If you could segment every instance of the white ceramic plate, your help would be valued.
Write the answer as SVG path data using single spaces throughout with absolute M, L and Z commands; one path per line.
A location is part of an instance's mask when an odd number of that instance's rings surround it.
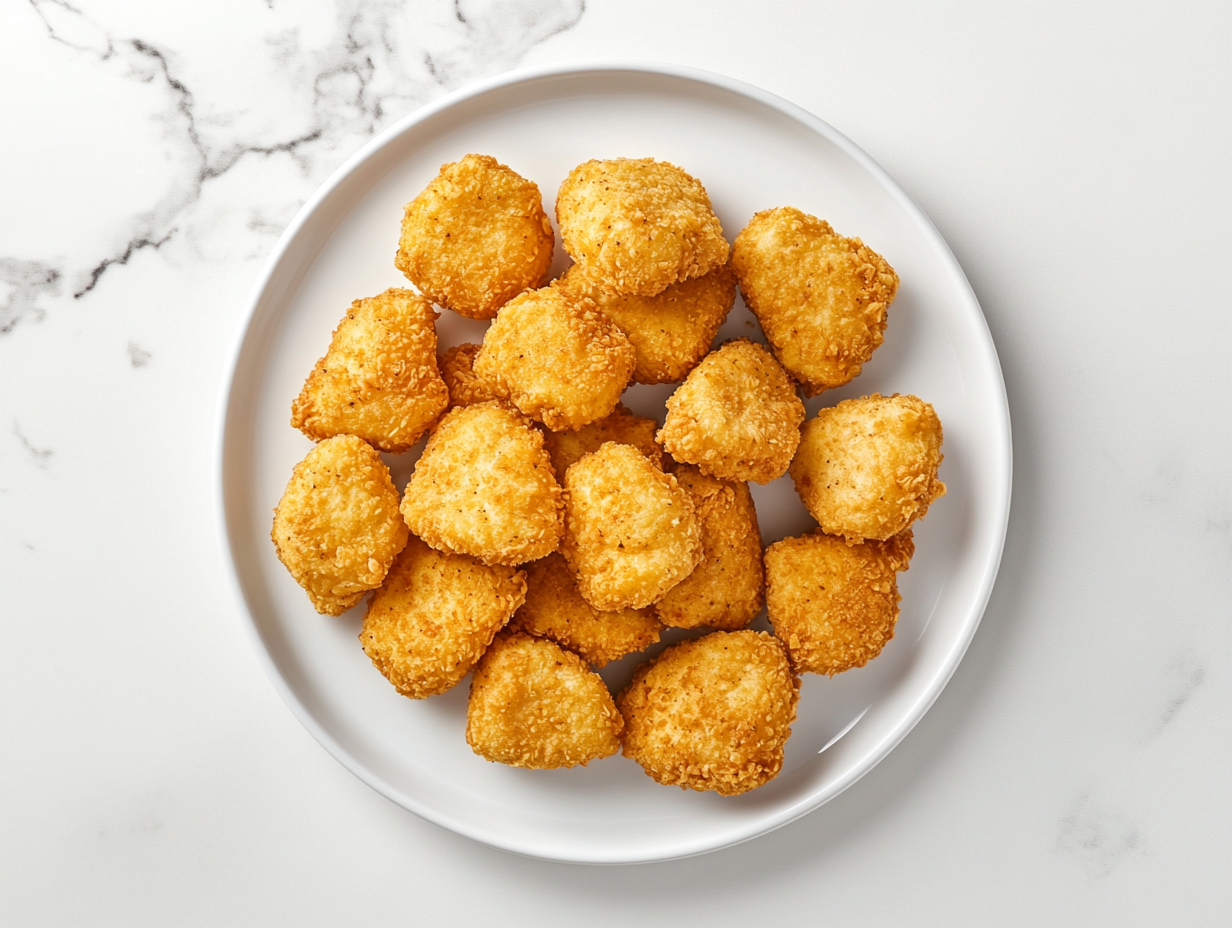
M 996 353 L 978 303 L 947 245 L 921 211 L 870 158 L 826 123 L 773 95 L 719 76 L 673 67 L 622 64 L 521 71 L 464 89 L 407 117 L 348 161 L 302 210 L 273 251 L 236 349 L 220 416 L 220 499 L 224 539 L 241 601 L 269 676 L 299 719 L 345 767 L 399 805 L 456 832 L 517 853 L 566 861 L 629 862 L 683 857 L 738 843 L 788 823 L 837 795 L 880 761 L 921 718 L 952 674 L 975 632 L 996 575 L 1008 516 L 1012 464 L 1008 408 Z M 807 675 L 781 775 L 767 786 L 735 799 L 659 786 L 621 755 L 574 770 L 528 771 L 488 763 L 473 754 L 463 738 L 468 681 L 442 696 L 416 702 L 402 697 L 374 670 L 356 640 L 363 606 L 338 619 L 317 615 L 276 558 L 269 536 L 273 507 L 310 442 L 288 425 L 290 404 L 351 300 L 407 283 L 393 265 L 403 206 L 447 163 L 469 152 L 489 153 L 541 186 L 549 215 L 556 189 L 572 166 L 591 158 L 654 156 L 680 165 L 704 182 L 730 240 L 757 210 L 788 204 L 820 216 L 884 254 L 902 277 L 883 345 L 853 384 L 809 401 L 808 410 L 873 391 L 914 393 L 934 404 L 946 429 L 942 472 L 950 491 L 916 527 L 917 555 L 899 583 L 904 600 L 895 638 L 869 666 L 830 679 Z M 765 543 L 809 530 L 813 526 L 786 478 L 753 490 Z M 445 311 L 437 326 L 442 346 L 480 340 L 485 326 Z M 671 387 L 634 387 L 624 399 L 634 410 L 660 417 Z M 762 336 L 750 314 L 738 303 L 719 337 Z M 602 671 L 614 689 L 623 684 L 640 658 L 628 658 Z M 401 488 L 419 450 L 388 460 Z

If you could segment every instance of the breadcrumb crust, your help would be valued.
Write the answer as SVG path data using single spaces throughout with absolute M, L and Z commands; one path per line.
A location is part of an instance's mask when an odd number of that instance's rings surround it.
M 481 346 L 473 343 L 464 343 L 448 349 L 439 361 L 441 375 L 448 391 L 449 408 L 472 405 L 500 398 L 497 393 L 488 382 L 474 373 L 473 364 Z
M 610 441 L 631 445 L 639 450 L 659 469 L 663 469 L 663 451 L 654 438 L 659 425 L 653 420 L 633 415 L 623 404 L 618 404 L 611 414 L 574 431 L 545 432 L 545 446 L 550 456 L 556 473 L 563 476 L 570 466 L 587 454 L 597 450 L 603 444 Z

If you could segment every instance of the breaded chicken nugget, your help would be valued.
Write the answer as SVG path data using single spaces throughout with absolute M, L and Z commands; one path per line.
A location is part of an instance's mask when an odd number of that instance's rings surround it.
M 783 475 L 795 453 L 805 412 L 791 380 L 771 354 L 759 345 L 743 338 L 728 342 L 707 356 L 666 401 L 667 413 L 664 427 L 656 436 L 675 461 L 696 464 L 704 474 L 730 480 L 766 483 Z
M 467 406 L 500 398 L 491 385 L 473 372 L 474 359 L 480 349 L 481 345 L 465 343 L 448 349 L 440 360 L 441 375 L 448 390 L 450 407 Z
M 664 625 L 683 628 L 708 627 L 726 630 L 742 629 L 760 613 L 763 601 L 763 567 L 760 534 L 752 498 L 746 483 L 725 481 L 703 475 L 696 467 L 684 466 L 673 471 L 679 485 L 690 493 L 699 519 L 704 556 L 694 572 L 670 590 L 655 606 L 655 613 Z
M 524 289 L 540 286 L 546 280 L 554 246 L 554 233 L 543 209 L 539 188 L 490 156 L 470 154 L 458 162 L 443 165 L 437 177 L 406 206 L 395 264 L 429 299 L 464 316 L 479 319 L 491 319 L 502 305 Z
M 603 444 L 609 441 L 632 445 L 640 451 L 659 469 L 663 469 L 662 450 L 654 438 L 659 425 L 653 420 L 633 415 L 623 404 L 618 404 L 611 414 L 575 431 L 547 432 L 545 436 L 545 444 L 557 476 L 563 476 L 570 466 L 585 455 L 597 450 Z
M 887 262 L 858 239 L 842 237 L 826 222 L 789 206 L 758 212 L 734 241 L 732 260 L 746 304 L 755 313 L 780 362 L 800 382 L 807 397 L 847 383 L 857 375 L 883 340 L 887 308 L 894 298 L 900 279 Z
M 702 791 L 713 790 L 724 796 L 736 795 L 761 786 L 777 775 L 782 765 L 784 747 L 796 715 L 799 681 L 792 671 L 781 643 L 765 632 L 744 631 L 715 632 L 696 640 L 677 643 L 637 670 L 629 686 L 616 699 L 624 720 L 623 753 L 638 762 L 656 782 Z
M 407 543 L 407 528 L 398 514 L 398 495 L 389 471 L 375 450 L 360 438 L 344 435 L 322 440 L 295 468 L 275 512 L 271 535 L 278 557 L 321 614 L 340 615 L 358 603 L 365 592 L 380 586 L 395 557 Z
M 627 336 L 589 301 L 550 287 L 524 293 L 504 306 L 484 337 L 483 344 L 474 361 L 474 373 L 489 383 L 501 398 L 507 398 L 523 412 L 554 430 L 576 429 L 610 414 L 631 377 L 635 355 Z
M 768 617 L 797 671 L 833 675 L 864 664 L 878 655 L 893 635 L 901 598 L 898 592 L 896 573 L 907 570 L 914 548 L 910 529 L 883 542 L 869 541 L 853 545 L 819 532 L 801 537 L 783 539 L 765 550 Z
M 734 303 L 736 285 L 734 273 L 727 263 L 702 276 L 674 284 L 655 296 L 622 295 L 609 288 L 590 267 L 575 264 L 552 285 L 588 297 L 627 335 L 635 350 L 636 357 L 633 378 L 635 382 L 647 384 L 678 382 L 705 356 Z
M 673 283 L 704 275 L 727 262 L 730 249 L 703 185 L 674 164 L 648 159 L 619 159 L 603 161 L 591 160 L 576 167 L 560 186 L 556 203 L 556 214 L 566 252 L 579 264 L 588 264 L 614 291 L 653 297 Z
M 435 313 L 428 301 L 407 289 L 390 289 L 375 297 L 355 301 L 336 329 L 326 355 L 319 360 L 293 404 L 291 424 L 316 442 L 340 434 L 354 434 L 383 451 L 398 453 L 408 450 L 444 411 L 449 398 L 436 363 Z
M 358 640 L 375 666 L 404 696 L 417 699 L 442 693 L 453 687 L 474 667 L 495 636 L 525 599 L 526 585 L 524 572 L 508 566 L 487 566 L 471 557 L 438 552 L 413 535 L 394 563 L 382 587 L 371 597 Z
M 627 609 L 605 612 L 598 611 L 581 597 L 573 574 L 564 558 L 557 552 L 526 566 L 526 599 L 509 626 L 539 637 L 546 637 L 577 653 L 592 665 L 600 667 L 629 653 L 643 650 L 659 640 L 662 627 L 649 608 L 639 610 Z
M 565 476 L 566 530 L 561 549 L 577 578 L 579 590 L 584 599 L 601 612 L 627 608 L 640 609 L 655 602 L 693 571 L 703 555 L 700 528 L 689 493 L 679 486 L 675 478 L 656 469 L 647 458 L 630 445 L 608 442 L 570 467 Z
M 623 722 L 603 681 L 578 656 L 545 639 L 522 634 L 501 633 L 483 657 L 473 677 L 467 715 L 466 739 L 476 754 L 488 760 L 520 767 L 542 769 L 585 765 L 592 760 L 613 755 L 618 748 Z
M 924 516 L 932 502 L 945 494 L 946 487 L 937 477 L 943 437 L 941 424 L 932 406 L 912 395 L 872 396 L 846 400 L 831 408 L 823 408 L 803 428 L 800 446 L 789 470 L 802 501 L 826 534 L 844 536 L 850 544 L 864 539 L 887 540 Z
M 518 411 L 501 402 L 495 401 L 450 410 L 434 429 L 407 486 L 400 510 L 411 530 L 438 551 L 475 557 L 487 564 L 515 565 L 542 557 L 557 549 L 563 529 L 563 498 L 540 434 Z

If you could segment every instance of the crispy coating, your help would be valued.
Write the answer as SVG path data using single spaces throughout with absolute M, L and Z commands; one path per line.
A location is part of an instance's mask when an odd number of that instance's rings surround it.
M 585 455 L 597 450 L 603 444 L 610 441 L 632 445 L 640 451 L 659 469 L 663 469 L 663 453 L 654 436 L 659 425 L 653 420 L 633 415 L 623 404 L 618 404 L 611 414 L 576 431 L 546 432 L 545 445 L 556 473 L 563 476 L 570 466 Z
M 614 291 L 650 297 L 658 294 L 672 284 L 706 274 L 727 262 L 730 249 L 703 185 L 674 164 L 648 159 L 591 160 L 576 167 L 560 186 L 556 203 L 556 214 L 566 252 L 579 264 L 588 264 Z
M 620 294 L 608 287 L 591 267 L 574 264 L 553 285 L 588 297 L 627 335 L 635 350 L 634 382 L 647 384 L 668 383 L 681 381 L 705 356 L 734 303 L 736 284 L 734 272 L 725 264 L 702 276 L 673 284 L 653 297 Z
M 752 480 L 762 485 L 781 476 L 787 469 L 800 439 L 800 426 L 805 417 L 803 404 L 795 392 L 794 384 L 771 354 L 759 345 L 743 338 L 726 343 L 700 363 L 666 402 L 667 412 L 664 428 L 658 433 L 658 439 L 675 461 L 696 464 L 704 474 L 734 481 Z
M 518 411 L 501 402 L 493 401 L 450 410 L 433 431 L 405 491 L 401 511 L 410 529 L 435 549 L 449 553 L 470 555 L 488 564 L 515 565 L 542 557 L 557 549 L 563 529 L 563 507 L 561 490 L 544 447 L 542 435 Z
M 321 614 L 340 615 L 359 602 L 365 592 L 380 586 L 395 557 L 407 543 L 407 528 L 398 514 L 398 495 L 389 471 L 374 448 L 356 436 L 344 435 L 326 439 L 314 447 L 295 468 L 275 512 L 271 536 L 280 560 L 308 595 L 315 609 Z
M 500 398 L 490 385 L 473 372 L 473 362 L 481 346 L 473 343 L 465 343 L 448 349 L 440 360 L 440 372 L 448 390 L 449 407 L 467 406 Z
M 640 609 L 655 602 L 692 572 L 703 556 L 700 528 L 689 493 L 678 485 L 675 478 L 656 469 L 647 458 L 630 445 L 608 442 L 570 467 L 565 476 L 566 530 L 561 549 L 577 578 L 579 591 L 585 600 L 601 612 L 627 608 Z
M 781 643 L 765 632 L 744 631 L 714 632 L 700 639 L 678 643 L 638 669 L 628 687 L 616 699 L 624 720 L 623 751 L 659 783 L 702 791 L 713 790 L 724 796 L 736 795 L 765 784 L 779 773 L 798 702 L 799 680 L 792 671 Z
M 592 665 L 600 667 L 629 653 L 643 650 L 658 641 L 662 627 L 650 608 L 638 610 L 629 609 L 601 612 L 586 602 L 578 591 L 575 577 L 561 554 L 555 553 L 526 566 L 526 599 L 509 626 L 535 636 L 548 638 L 578 654 Z
M 801 384 L 807 397 L 852 381 L 883 340 L 887 309 L 895 296 L 900 279 L 883 257 L 865 246 L 860 239 L 840 237 L 827 222 L 788 206 L 756 213 L 734 242 L 732 260 L 746 304 L 756 315 L 780 362 Z
M 512 567 L 485 565 L 471 557 L 438 552 L 413 535 L 394 563 L 383 585 L 370 600 L 358 640 L 376 668 L 405 696 L 417 699 L 442 693 L 453 687 L 475 666 L 495 636 L 526 598 L 525 573 Z
M 883 542 L 873 540 L 849 546 L 843 539 L 819 533 L 781 540 L 765 550 L 768 617 L 797 671 L 833 675 L 863 665 L 877 656 L 893 635 L 901 598 L 897 586 L 897 572 L 907 570 L 915 547 L 910 529 Z
M 554 430 L 577 429 L 609 414 L 627 385 L 633 369 L 635 352 L 626 335 L 588 300 L 550 287 L 524 293 L 505 305 L 487 332 L 474 362 L 474 373 L 488 382 L 498 395 L 513 402 L 521 411 Z
M 449 397 L 436 363 L 435 313 L 428 301 L 409 290 L 392 288 L 377 296 L 355 301 L 335 330 L 327 353 L 317 363 L 292 406 L 291 425 L 316 441 L 342 434 L 356 435 L 383 451 L 398 453 L 408 450 L 444 411 Z
M 464 316 L 479 319 L 491 319 L 503 304 L 525 289 L 539 286 L 546 281 L 554 244 L 554 233 L 543 209 L 539 187 L 490 156 L 468 154 L 458 162 L 443 165 L 437 177 L 406 206 L 395 264 L 429 299 Z
M 678 483 L 691 494 L 699 519 L 704 556 L 694 572 L 670 590 L 655 606 L 656 615 L 664 625 L 683 628 L 708 627 L 725 630 L 736 630 L 744 627 L 758 615 L 763 603 L 763 562 L 759 528 L 752 498 L 746 483 L 725 481 L 704 475 L 695 467 L 683 466 L 673 471 Z
M 603 681 L 577 656 L 549 640 L 516 633 L 501 633 L 483 657 L 473 677 L 467 715 L 466 739 L 476 754 L 488 760 L 519 767 L 542 769 L 585 765 L 592 760 L 613 755 L 618 748 L 623 722 Z
M 804 427 L 799 448 L 789 471 L 805 506 L 827 534 L 844 536 L 850 544 L 864 539 L 887 540 L 924 516 L 932 502 L 946 493 L 945 484 L 937 479 L 943 437 L 941 424 L 932 406 L 915 396 L 874 394 L 821 409 Z

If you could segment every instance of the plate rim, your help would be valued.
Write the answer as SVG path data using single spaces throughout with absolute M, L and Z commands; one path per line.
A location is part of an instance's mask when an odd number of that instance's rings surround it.
M 979 301 L 952 249 L 926 213 L 873 158 L 837 129 L 803 107 L 760 87 L 716 72 L 667 62 L 615 58 L 521 67 L 467 84 L 407 114 L 368 141 L 334 170 L 303 204 L 269 253 L 252 288 L 223 369 L 214 428 L 214 505 L 217 532 L 231 596 L 241 615 L 245 633 L 270 683 L 300 723 L 337 762 L 386 799 L 427 821 L 488 846 L 530 858 L 567 863 L 606 864 L 636 864 L 688 858 L 735 846 L 783 827 L 839 796 L 874 768 L 910 733 L 932 706 L 958 668 L 982 620 L 998 575 L 1008 529 L 1013 487 L 1013 443 L 1008 395 L 997 349 Z M 461 103 L 510 86 L 550 77 L 606 74 L 647 74 L 718 88 L 779 112 L 836 146 L 876 178 L 925 231 L 970 295 L 967 305 L 999 386 L 999 431 L 995 443 L 1004 459 L 1004 470 L 995 477 L 1002 503 L 998 529 L 986 554 L 980 584 L 962 627 L 962 634 L 917 699 L 865 758 L 836 782 L 747 825 L 743 823 L 722 839 L 697 841 L 669 851 L 638 854 L 556 854 L 480 830 L 420 802 L 377 775 L 343 747 L 300 700 L 275 663 L 251 609 L 236 564 L 227 509 L 228 455 L 237 372 L 262 299 L 287 251 L 314 212 L 352 173 L 398 136 L 430 118 Z

